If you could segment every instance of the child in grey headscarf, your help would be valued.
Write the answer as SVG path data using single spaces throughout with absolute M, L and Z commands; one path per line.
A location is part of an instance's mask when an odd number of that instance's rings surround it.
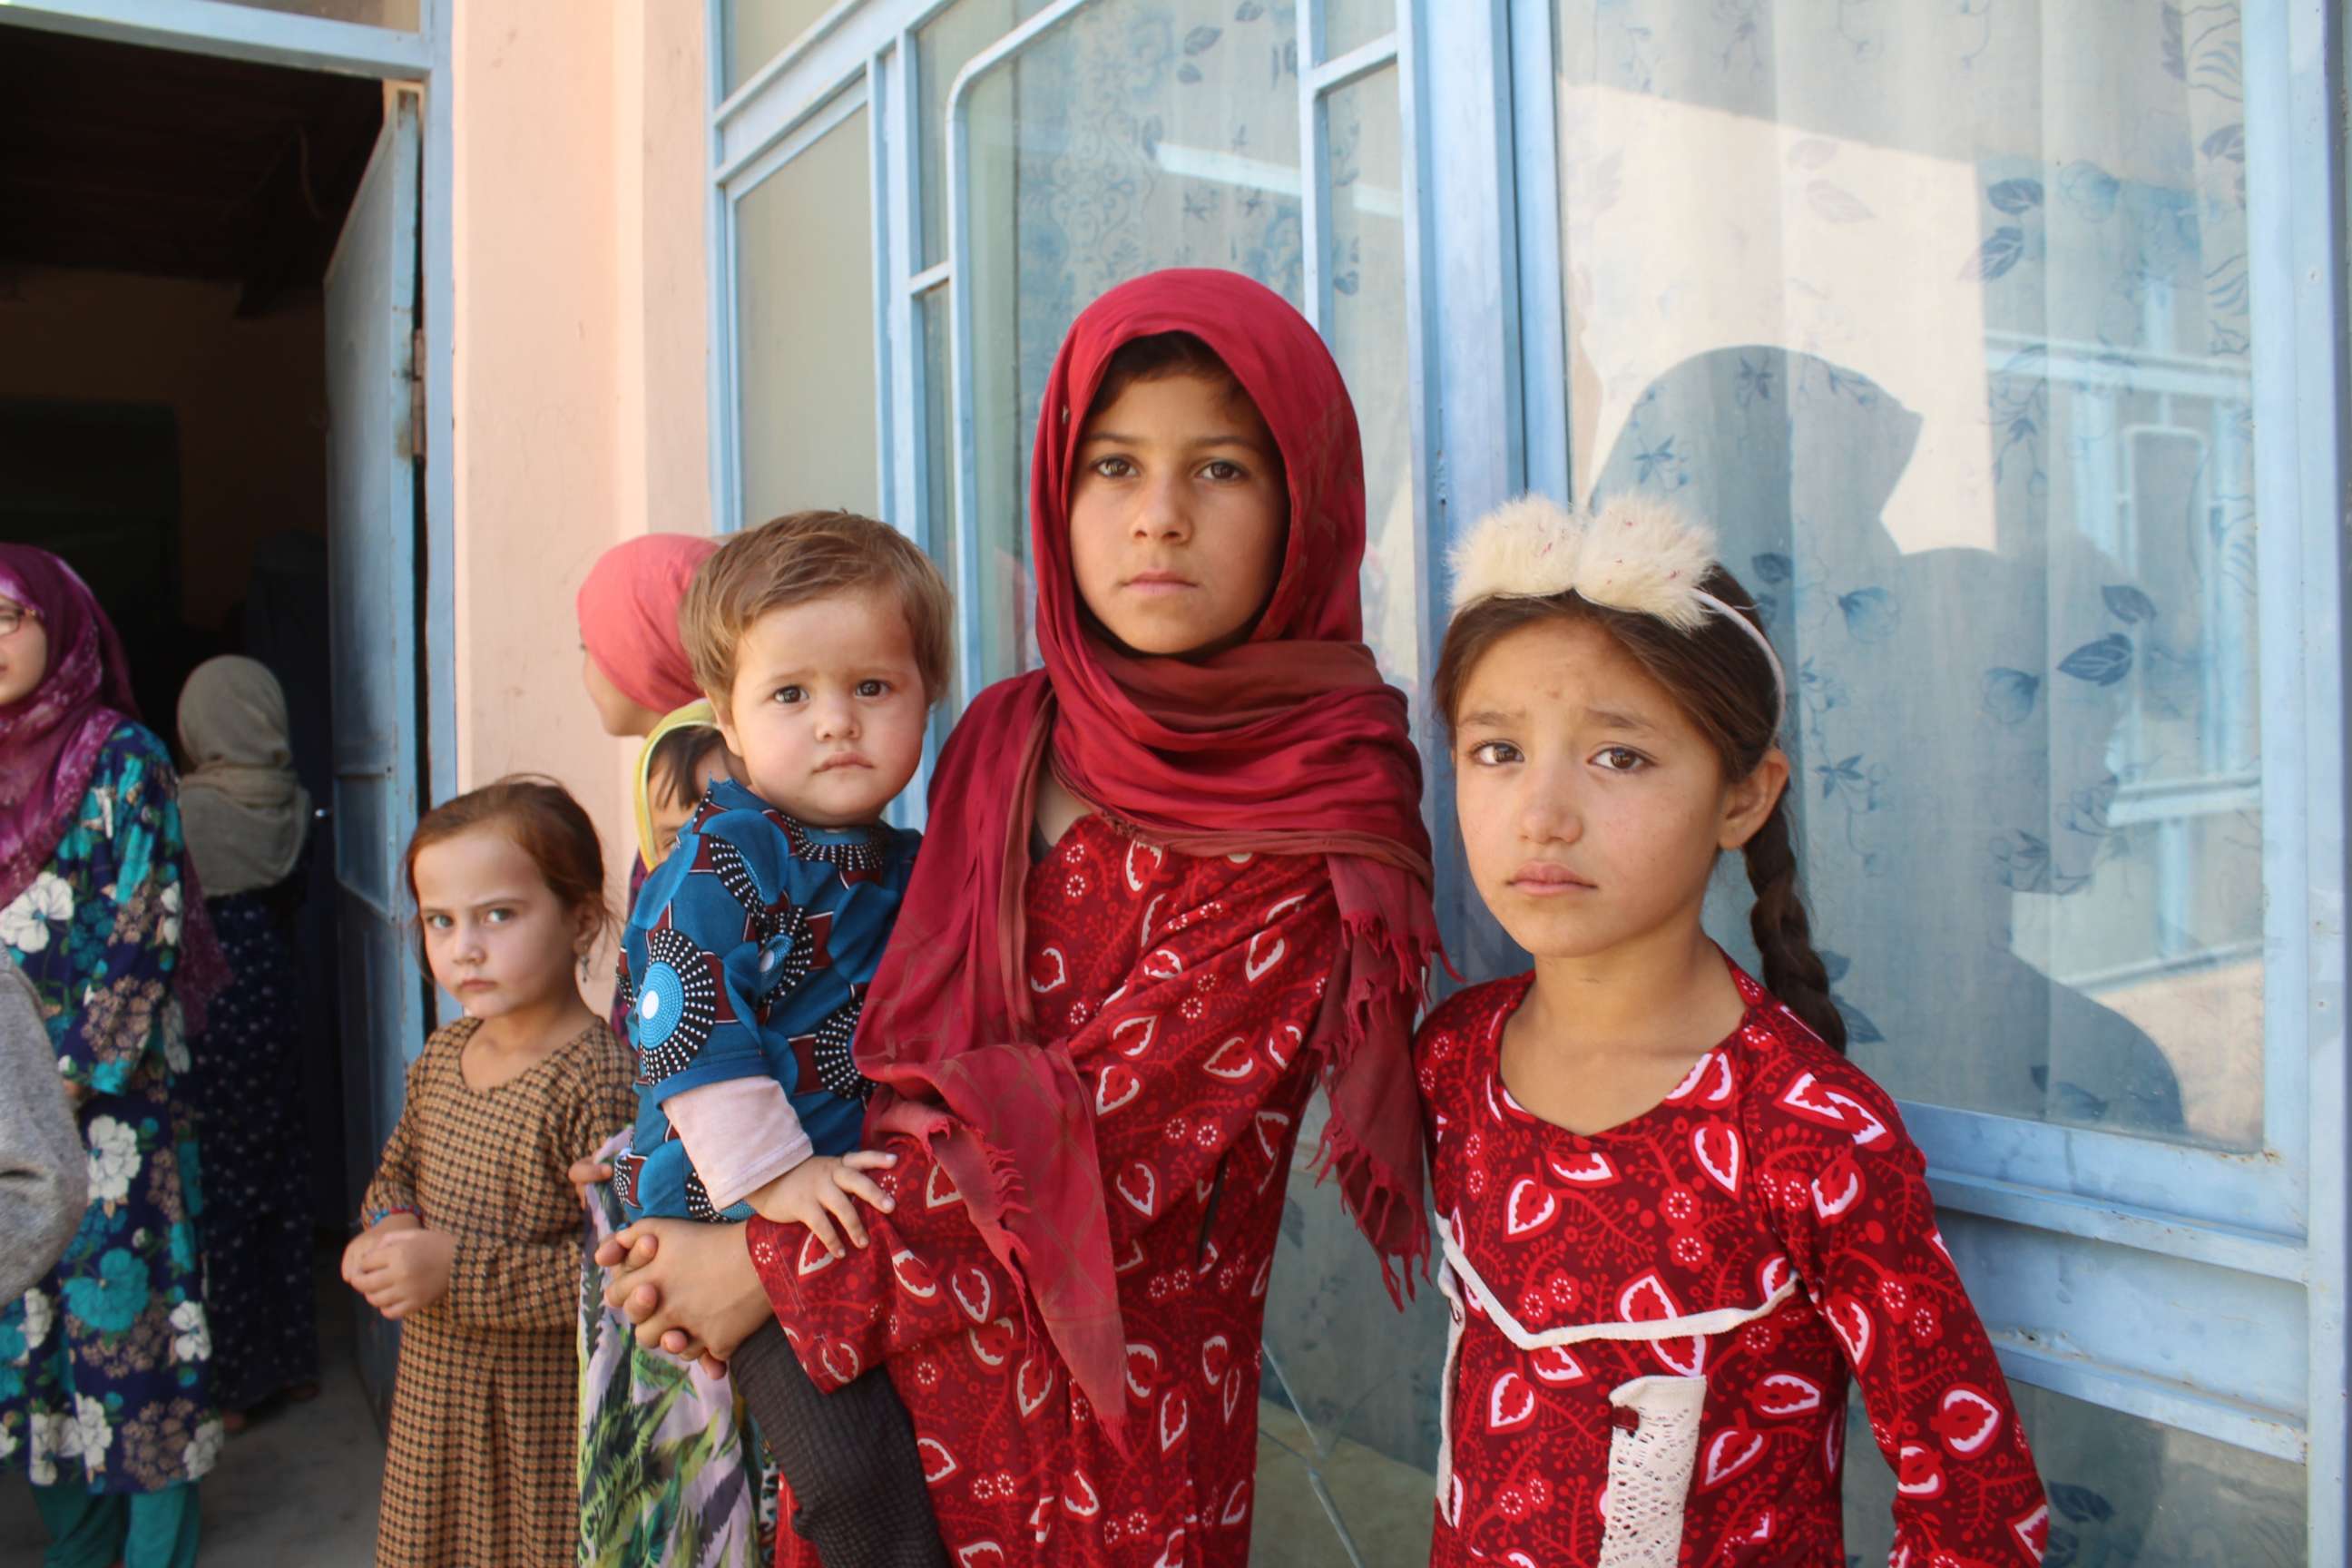
M 47 1274 L 77 1230 L 88 1203 L 88 1156 L 58 1070 L 57 1054 L 32 986 L 16 965 L 0 953 L 0 1304 L 15 1300 Z

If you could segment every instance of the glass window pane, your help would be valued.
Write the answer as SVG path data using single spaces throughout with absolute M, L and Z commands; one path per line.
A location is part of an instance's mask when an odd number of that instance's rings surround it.
M 2302 1467 L 2036 1388 L 2012 1384 L 2011 1389 L 2052 1502 L 2046 1563 L 2081 1568 L 2300 1568 L 2307 1562 L 2305 1478 Z M 1853 1403 L 1846 1446 L 1845 1516 L 1848 1561 L 1885 1563 L 1891 1545 L 1894 1479 L 1872 1440 L 1861 1402 Z
M 420 28 L 420 0 L 226 0 L 229 4 L 287 14 L 355 23 L 412 32 Z
M 1308 1426 L 1283 1399 L 1278 1384 L 1269 1375 L 1259 1411 L 1259 1454 L 1254 1497 L 1250 1563 L 1288 1568 L 1428 1568 L 1433 1523 L 1434 1477 L 1429 1470 L 1403 1463 L 1351 1437 Z M 1333 1511 L 1347 1522 L 1346 1542 L 1330 1522 Z
M 1299 303 L 1303 293 L 1295 34 L 1291 10 L 1251 7 L 1245 21 L 1226 0 L 1179 0 L 1173 5 L 1109 0 L 1077 11 L 975 82 L 969 100 L 971 254 L 964 295 L 974 313 L 971 400 L 978 515 L 970 527 L 983 554 L 983 605 L 965 607 L 990 680 L 1034 666 L 1025 519 L 1028 455 L 1044 384 L 1063 335 L 1079 310 L 1111 285 L 1170 265 L 1223 267 L 1250 274 Z
M 1369 542 L 1361 574 L 1365 636 L 1389 680 L 1404 689 L 1418 715 L 1422 604 L 1408 361 L 1402 117 L 1396 68 L 1391 66 L 1328 94 L 1324 100 L 1330 198 L 1326 277 L 1328 336 L 1355 404 L 1364 446 Z
M 1789 732 L 1807 888 L 1860 1059 L 1895 1092 L 1922 1100 L 2245 1150 L 2262 1142 L 2262 910 L 2247 251 L 2236 5 L 2204 5 L 2186 34 L 2168 8 L 1781 8 L 1737 23 L 1705 8 L 1559 0 L 1556 9 L 1570 450 L 1578 494 L 1676 490 L 1721 529 L 1728 562 L 1763 602 L 1796 690 Z M 1743 931 L 1747 895 L 1728 878 L 1713 928 Z
M 736 205 L 739 427 L 737 443 L 743 522 L 751 526 L 787 510 L 835 506 L 875 515 L 878 507 L 875 295 L 870 237 L 871 191 L 866 110 L 860 108 L 751 190 Z
M 730 95 L 803 34 L 820 17 L 833 6 L 836 0 L 726 0 L 721 9 L 726 90 Z
M 1439 1291 L 1424 1281 L 1400 1317 L 1368 1247 L 1328 1186 L 1318 1188 L 1312 1170 L 1328 1110 L 1318 1094 L 1303 1118 L 1266 1302 L 1253 1561 L 1341 1568 L 1349 1563 L 1326 1509 L 1338 1512 L 1367 1568 L 1422 1568 L 1429 1562 L 1448 1313 Z
M 1045 0 L 960 0 L 918 32 L 916 54 L 919 95 L 920 200 L 922 267 L 948 260 L 950 247 L 947 215 L 948 181 L 946 132 L 948 100 L 956 78 L 971 59 L 1041 7 Z
M 961 601 L 959 540 L 955 516 L 950 300 L 947 289 L 933 289 L 916 301 L 922 343 L 922 395 L 927 441 L 924 500 L 926 523 L 923 544 Z M 950 690 L 935 712 L 942 740 L 952 718 L 962 710 L 967 695 L 951 667 Z M 959 602 L 958 620 L 965 610 Z
M 1357 48 L 1392 33 L 1399 23 L 1397 0 L 1324 0 L 1324 34 L 1322 58 L 1325 61 L 1337 59 Z

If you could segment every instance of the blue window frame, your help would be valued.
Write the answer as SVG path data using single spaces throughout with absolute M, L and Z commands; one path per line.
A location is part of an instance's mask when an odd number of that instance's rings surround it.
M 1331 339 L 1360 401 L 1400 432 L 1403 462 L 1382 478 L 1403 522 L 1373 550 L 1400 608 L 1379 647 L 1392 679 L 1420 689 L 1438 647 L 1444 543 L 1487 507 L 1526 488 L 1570 498 L 1677 471 L 1741 473 L 1725 410 L 1789 407 L 1799 377 L 1871 390 L 1916 418 L 1902 474 L 1984 477 L 1989 501 L 1895 516 L 1929 531 L 1864 548 L 1782 501 L 1781 542 L 1748 551 L 1782 598 L 1784 649 L 1843 649 L 1865 738 L 1897 732 L 1902 614 L 1946 616 L 1945 649 L 1990 634 L 1949 623 L 1966 588 L 1990 605 L 2042 604 L 2029 658 L 1984 659 L 1938 744 L 1973 726 L 2091 773 L 2021 816 L 2022 837 L 1969 837 L 1968 900 L 1996 933 L 1979 994 L 2022 987 L 2042 1060 L 2000 1061 L 2001 1028 L 1938 1023 L 1917 975 L 1965 943 L 1916 921 L 1862 955 L 1850 984 L 1861 1058 L 1899 1093 L 2082 1560 L 2336 1562 L 2345 1553 L 2346 1369 L 2342 487 L 2346 477 L 2340 24 L 2323 0 L 2245 0 L 2093 19 L 2073 11 L 1889 19 L 1853 36 L 1851 9 L 1509 0 L 1235 5 L 1169 0 L 846 0 L 766 62 L 713 62 L 714 482 L 721 516 L 736 522 L 740 204 L 854 102 L 866 111 L 872 237 L 875 479 L 883 508 L 949 565 L 961 601 L 958 699 L 1024 663 L 1021 468 L 1039 367 L 1083 297 L 1135 269 L 1202 258 L 1185 226 L 1291 296 Z M 1815 248 L 1755 269 L 1777 291 L 1814 269 L 1877 340 L 1825 353 L 1725 305 L 1751 284 L 1706 245 L 1676 277 L 1696 309 L 1601 340 L 1675 216 L 1642 140 L 1664 134 L 1698 161 L 1771 150 L 1759 183 Z M 1050 236 L 1016 192 L 1087 172 L 1047 169 L 1042 149 L 1087 110 L 1072 69 L 1106 16 L 1153 35 L 1247 143 L 1192 136 L 1172 85 L 1139 88 L 1133 121 L 1158 127 L 1140 159 L 1174 217 Z M 1305 1343 L 1412 1361 L 1431 1324 L 1360 1320 L 1278 1284 L 1267 1340 L 1294 1407 L 1279 1433 L 1349 1561 L 1382 1560 L 1360 1511 L 1326 1484 L 1343 1444 L 1425 1466 L 1434 1384 L 1410 1372 L 1350 1410 Z M 1937 787 L 1917 758 L 1875 766 L 1801 717 L 1792 731 L 1808 793 L 1832 805 Z M 1456 962 L 1475 976 L 1516 963 L 1451 858 L 1445 758 L 1430 752 L 1444 919 Z M 1843 235 L 1902 201 L 1929 268 L 1881 300 Z M 1866 926 L 1887 896 L 1824 848 L 1836 818 L 1811 812 L 1808 875 L 1833 925 Z M 1286 1271 L 1344 1270 L 1347 1238 L 1302 1204 Z M 1962 885 L 1914 826 L 1875 852 L 1928 890 Z M 2202 1037 L 2163 1009 L 2225 973 L 2235 988 Z M 2044 63 L 2144 51 L 2099 98 Z M 1645 393 L 1700 434 L 1623 443 Z M 1871 62 L 1909 72 L 1902 113 L 1869 119 Z M 1271 49 L 1273 86 L 1224 81 L 1217 50 Z M 1885 1515 L 1862 1460 L 1849 1487 L 1857 1546 Z M 2112 109 L 2147 130 L 2138 153 L 2091 145 Z M 1278 243 L 1232 217 L 1243 202 L 1296 227 Z M 1576 244 L 1607 211 L 1618 272 Z M 1027 240 L 1080 253 L 1044 283 Z M 2150 542 L 2193 513 L 2200 542 L 2164 552 Z M 1966 561 L 1962 524 L 2011 530 Z M 1632 197 L 1606 194 L 1610 137 Z M 2034 114 L 2004 119 L 2001 92 L 2028 92 Z M 1385 339 L 1355 313 L 1372 289 Z

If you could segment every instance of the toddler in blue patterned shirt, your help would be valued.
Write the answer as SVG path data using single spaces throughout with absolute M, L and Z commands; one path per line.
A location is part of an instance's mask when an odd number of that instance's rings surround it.
M 879 820 L 920 763 L 929 709 L 946 687 L 951 608 L 944 580 L 919 548 L 884 523 L 842 512 L 801 512 L 737 536 L 702 564 L 679 610 L 681 637 L 736 765 L 736 777 L 714 780 L 640 894 L 624 936 L 621 991 L 637 1067 L 638 1111 L 629 1151 L 614 1161 L 614 1184 L 630 1217 L 763 1218 L 803 1224 L 835 1253 L 866 1241 L 856 1204 L 890 1205 L 868 1173 L 890 1157 L 858 1150 L 868 1084 L 850 1058 L 858 1014 L 898 910 L 919 837 Z M 942 1561 L 908 1419 L 886 1377 L 869 1376 L 827 1398 L 817 1394 L 772 1321 L 737 1351 L 730 1366 L 799 1505 L 795 1526 L 829 1561 L 908 1564 Z

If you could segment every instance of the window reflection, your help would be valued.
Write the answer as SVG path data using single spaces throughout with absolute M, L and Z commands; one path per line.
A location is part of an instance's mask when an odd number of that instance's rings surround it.
M 2244 192 L 2234 5 L 2092 12 L 2056 5 L 1930 9 L 1563 4 L 1556 11 L 1570 449 L 1580 495 L 1637 488 L 1677 492 L 1720 527 L 1727 560 L 1764 602 L 1797 689 L 1790 723 L 1808 889 L 1860 1061 L 1905 1098 L 2238 1149 L 2262 1143 L 2260 806 Z M 1747 895 L 1727 886 L 1713 929 L 1739 931 Z

